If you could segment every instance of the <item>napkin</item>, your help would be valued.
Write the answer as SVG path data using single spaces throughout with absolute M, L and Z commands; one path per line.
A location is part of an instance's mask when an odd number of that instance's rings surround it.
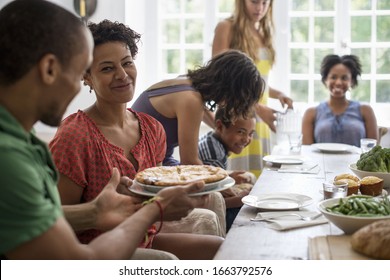
M 309 217 L 314 216 L 318 214 L 318 212 L 312 211 L 281 211 L 277 212 L 261 212 L 256 215 L 256 219 L 264 219 L 264 221 L 268 222 L 267 227 L 277 230 L 281 231 L 285 230 L 298 228 L 311 226 L 323 224 L 329 221 L 323 216 L 321 216 L 316 219 L 309 221 L 300 220 L 300 218 L 295 216 L 286 216 L 286 214 L 291 213 L 296 213 L 303 216 Z M 270 218 L 274 218 L 271 221 Z
M 291 173 L 310 174 L 318 174 L 318 173 L 320 170 L 320 168 L 317 163 L 303 163 L 305 164 L 297 165 L 281 165 L 280 169 L 278 169 L 278 172 L 283 173 Z

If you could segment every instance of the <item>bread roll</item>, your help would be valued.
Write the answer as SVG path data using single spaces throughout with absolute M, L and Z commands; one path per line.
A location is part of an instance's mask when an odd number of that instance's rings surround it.
M 341 179 L 349 179 L 354 181 L 358 183 L 360 182 L 360 179 L 356 176 L 351 174 L 345 173 L 343 174 L 337 175 L 334 179 L 334 181 L 337 181 Z
M 360 190 L 361 194 L 375 196 L 381 195 L 382 193 L 383 188 L 384 184 L 384 180 L 375 176 L 367 176 L 363 178 L 362 178 L 360 182 Z
M 375 259 L 390 259 L 390 218 L 385 220 L 380 220 L 366 226 L 355 232 L 352 236 L 351 241 L 351 245 L 354 250 Z
M 355 180 L 344 178 L 346 179 L 341 179 L 334 181 L 335 184 L 340 183 L 347 183 L 348 185 L 347 196 L 354 194 L 358 194 L 359 189 L 360 185 L 360 183 L 355 181 Z

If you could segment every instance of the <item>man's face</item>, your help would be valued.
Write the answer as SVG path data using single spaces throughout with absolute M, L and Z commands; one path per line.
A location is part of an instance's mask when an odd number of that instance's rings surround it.
M 89 67 L 92 61 L 93 42 L 92 37 L 88 30 L 86 28 L 84 39 L 85 42 L 83 51 L 76 56 L 72 57 L 67 67 L 60 67 L 60 70 L 50 90 L 48 98 L 49 100 L 46 104 L 46 108 L 42 109 L 43 113 L 40 119 L 41 122 L 51 126 L 58 126 L 60 123 L 67 108 L 70 103 L 79 92 L 81 88 L 81 81 L 84 74 Z

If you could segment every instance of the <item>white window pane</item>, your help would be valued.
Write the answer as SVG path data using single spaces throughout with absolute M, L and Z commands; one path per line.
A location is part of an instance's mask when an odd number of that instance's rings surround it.
M 351 38 L 352 42 L 371 42 L 371 17 L 369 16 L 352 16 L 351 19 Z
M 164 4 L 162 5 L 160 5 L 162 14 L 179 13 L 180 13 L 180 0 L 163 0 Z
M 185 43 L 203 43 L 203 38 L 204 20 L 202 19 L 189 19 L 185 21 Z
M 390 0 L 377 0 L 377 9 L 380 10 L 390 10 Z
M 317 11 L 334 11 L 335 9 L 335 1 L 333 0 L 315 0 L 314 10 L 315 9 Z
M 371 93 L 370 85 L 370 81 L 364 80 L 358 80 L 358 86 L 353 89 L 351 95 L 351 99 L 356 100 L 362 102 L 369 102 L 370 100 L 370 91 Z
M 164 73 L 171 74 L 177 73 L 178 75 L 180 72 L 180 51 L 178 50 L 163 50 L 162 58 L 163 70 Z
M 329 97 L 329 93 L 324 84 L 320 80 L 316 80 L 315 82 L 314 80 L 314 101 L 318 103 L 328 99 Z
M 390 81 L 388 80 L 383 80 L 385 81 L 379 80 L 378 79 L 376 89 L 377 87 L 376 98 L 377 102 L 384 103 L 390 103 Z
M 308 85 L 310 83 L 306 80 L 291 80 L 291 98 L 296 102 L 306 102 L 308 101 L 308 97 L 309 87 Z
M 232 12 L 234 9 L 234 0 L 219 0 L 218 3 L 218 9 L 220 13 L 232 13 Z
M 291 9 L 294 11 L 308 11 L 309 9 L 309 0 L 292 0 L 291 3 L 292 1 Z
M 333 42 L 334 40 L 334 18 L 332 17 L 317 17 L 319 18 L 315 18 L 314 28 L 315 32 L 314 31 L 315 42 Z
M 326 55 L 333 54 L 334 52 L 334 50 L 329 48 L 316 48 L 314 51 L 314 73 L 320 73 L 321 63 L 323 59 Z
M 362 66 L 362 73 L 364 74 L 368 74 L 372 73 L 371 64 L 371 48 L 360 48 L 358 49 L 352 49 L 351 54 L 358 56 Z
M 309 50 L 307 49 L 291 49 L 290 55 L 291 61 L 291 73 L 298 74 L 310 73 L 309 72 Z
M 390 42 L 390 16 L 388 15 L 384 16 L 377 16 L 377 41 L 380 42 Z
M 186 70 L 190 69 L 193 70 L 196 68 L 197 68 L 203 64 L 203 50 L 187 50 L 186 53 Z
M 162 23 L 162 39 L 163 43 L 170 44 L 176 44 L 180 43 L 180 20 L 178 19 L 171 19 L 167 20 L 163 20 Z
M 370 0 L 352 0 L 351 2 L 350 0 L 351 10 L 371 10 L 372 6 L 372 1 Z M 383 0 L 378 0 L 381 1 Z
M 308 42 L 309 40 L 309 18 L 305 17 L 301 17 L 297 18 L 291 18 L 291 23 L 290 21 L 291 29 L 291 42 Z
M 377 67 L 376 72 L 379 74 L 386 74 L 390 73 L 390 49 L 388 48 L 378 48 L 376 49 L 377 57 Z
M 205 1 L 203 0 L 186 0 L 185 3 L 185 12 L 188 13 L 204 13 L 204 9 L 205 9 L 204 5 Z

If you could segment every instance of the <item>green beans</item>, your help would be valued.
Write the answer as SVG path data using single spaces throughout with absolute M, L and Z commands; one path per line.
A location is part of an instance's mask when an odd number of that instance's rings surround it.
M 390 215 L 390 202 L 389 197 L 385 196 L 382 198 L 375 198 L 371 196 L 361 195 L 355 195 L 345 198 L 340 198 L 339 203 L 334 205 L 330 207 L 326 207 L 326 210 L 333 213 L 351 216 L 364 217 L 370 217 L 385 216 Z

